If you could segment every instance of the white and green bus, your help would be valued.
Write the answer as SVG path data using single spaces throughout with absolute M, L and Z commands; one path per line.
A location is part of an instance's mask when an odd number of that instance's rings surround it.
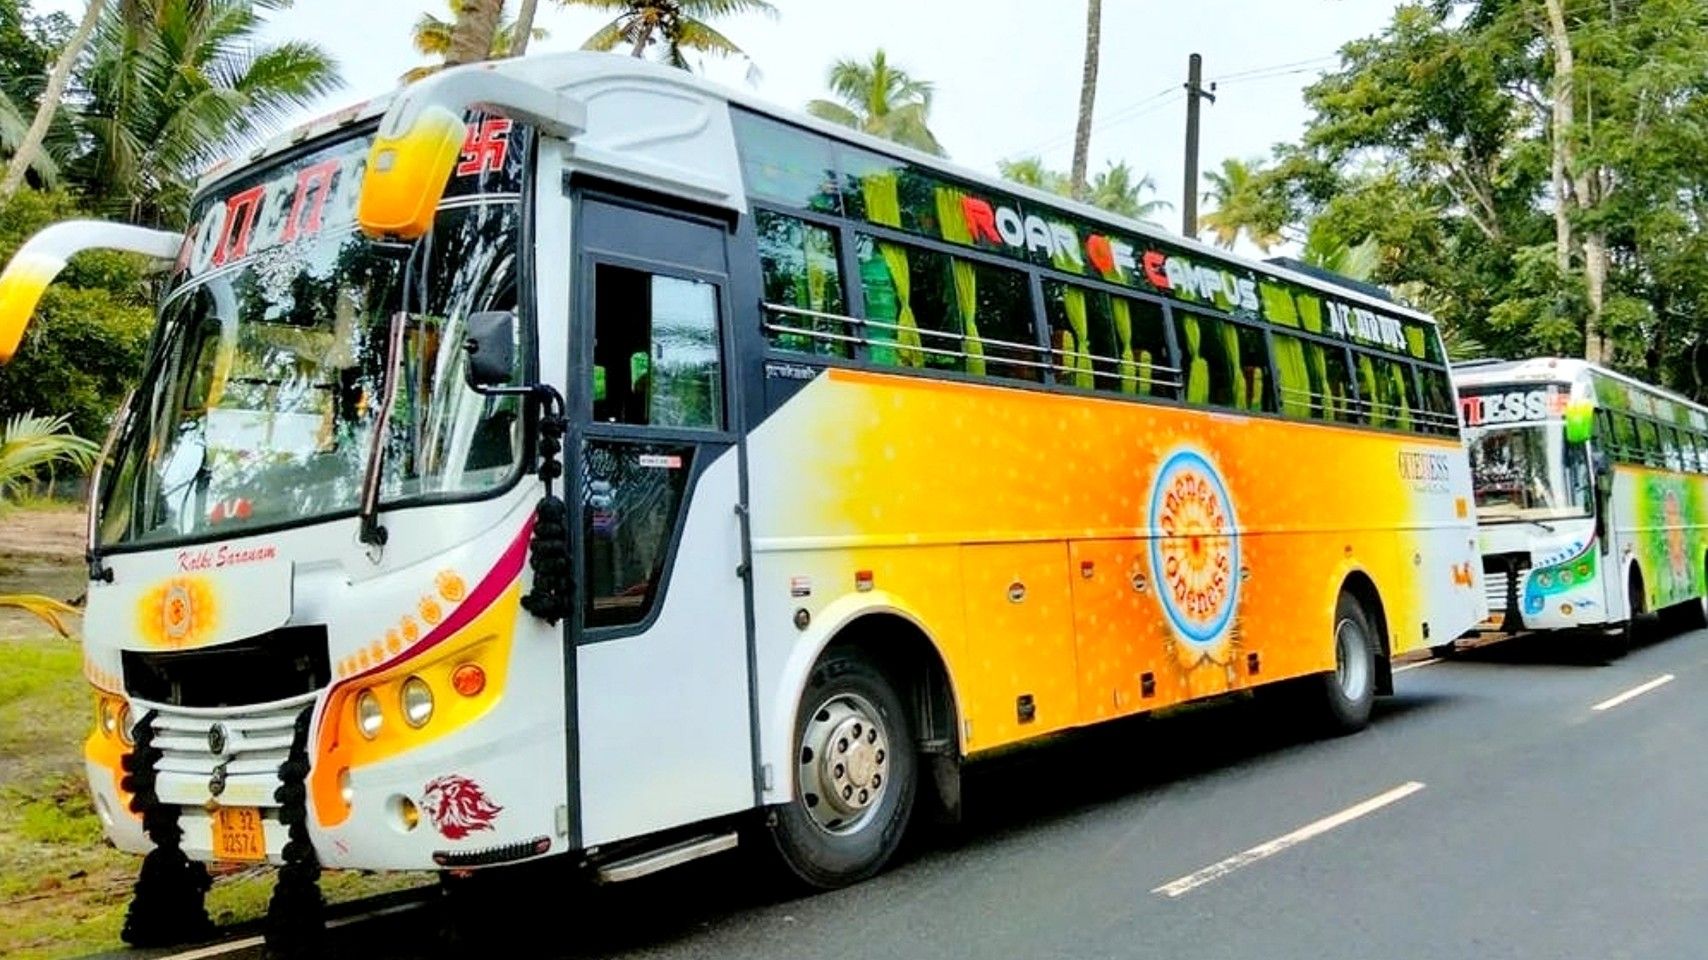
M 1699 619 L 1708 611 L 1708 409 L 1679 395 L 1580 359 L 1539 358 L 1520 361 L 1491 361 L 1462 366 L 1454 372 L 1472 470 L 1491 626 L 1504 632 L 1603 627 L 1620 646 L 1647 614 L 1671 608 Z

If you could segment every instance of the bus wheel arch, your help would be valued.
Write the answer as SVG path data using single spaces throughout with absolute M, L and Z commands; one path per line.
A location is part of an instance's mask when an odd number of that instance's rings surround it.
M 1341 596 L 1351 596 L 1358 603 L 1369 619 L 1376 644 L 1375 679 L 1375 692 L 1382 695 L 1393 694 L 1391 632 L 1379 589 L 1368 573 L 1360 568 L 1354 568 L 1344 576 L 1335 597 L 1337 607 Z
M 920 793 L 935 786 L 940 799 L 958 809 L 958 755 L 954 706 L 943 658 L 923 630 L 909 618 L 895 613 L 867 612 L 839 625 L 818 651 L 796 697 L 790 730 L 790 799 L 770 809 L 770 835 L 784 866 L 804 885 L 825 890 L 855 882 L 878 872 L 900 847 Z

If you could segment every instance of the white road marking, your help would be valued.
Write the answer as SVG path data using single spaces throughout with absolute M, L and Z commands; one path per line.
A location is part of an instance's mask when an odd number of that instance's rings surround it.
M 1281 852 L 1293 846 L 1364 816 L 1424 789 L 1425 784 L 1412 780 L 1337 813 L 1304 826 L 1283 836 L 1251 848 L 1179 879 L 1155 888 L 1151 892 L 1175 898 L 1257 861 Z
M 1444 662 L 1440 659 L 1428 659 L 1409 663 L 1395 668 L 1391 671 L 1396 674 L 1408 671 L 1432 666 Z
M 1673 674 L 1665 674 L 1661 676 L 1594 705 L 1592 709 L 1596 711 L 1605 711 L 1655 689 L 1675 679 Z
M 264 945 L 264 936 L 251 936 L 160 957 L 156 960 L 203 960 Z M 326 923 L 328 930 L 422 907 L 423 903 L 404 903 L 361 914 L 332 920 Z

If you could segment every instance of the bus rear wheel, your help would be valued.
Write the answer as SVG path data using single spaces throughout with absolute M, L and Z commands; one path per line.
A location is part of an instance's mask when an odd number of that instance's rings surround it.
M 908 713 L 889 678 L 866 658 L 853 651 L 833 651 L 819 662 L 809 680 L 798 709 L 795 744 L 795 799 L 777 808 L 771 833 L 781 859 L 795 879 L 813 888 L 830 889 L 857 882 L 877 873 L 897 850 L 910 818 L 916 794 L 918 765 Z
M 1328 734 L 1354 733 L 1368 724 L 1374 701 L 1378 636 L 1368 613 L 1358 599 L 1350 593 L 1343 591 L 1337 602 L 1333 624 L 1335 670 L 1308 678 L 1306 686 L 1319 721 Z

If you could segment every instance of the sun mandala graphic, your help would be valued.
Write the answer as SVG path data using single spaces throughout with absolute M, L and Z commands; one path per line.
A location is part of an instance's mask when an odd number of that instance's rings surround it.
M 1193 450 L 1180 450 L 1170 455 L 1159 470 L 1150 499 L 1150 523 L 1154 533 L 1149 546 L 1152 567 L 1159 580 L 1161 605 L 1179 636 L 1188 643 L 1203 649 L 1221 641 L 1227 632 L 1238 602 L 1240 556 L 1233 502 L 1220 475 L 1206 457 Z

